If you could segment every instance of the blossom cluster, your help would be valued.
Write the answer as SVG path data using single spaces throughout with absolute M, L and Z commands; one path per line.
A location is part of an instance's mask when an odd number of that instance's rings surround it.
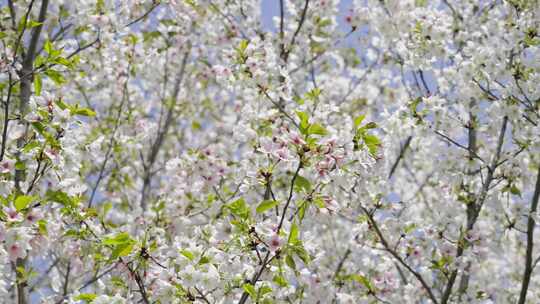
M 540 7 L 535 0 L 475 1 L 420 0 L 297 0 L 263 1 L 241 0 L 66 1 L 62 0 L 7 0 L 0 11 L 0 131 L 0 298 L 3 303 L 239 303 L 520 303 L 533 303 L 540 295 L 540 280 L 537 224 L 540 181 Z

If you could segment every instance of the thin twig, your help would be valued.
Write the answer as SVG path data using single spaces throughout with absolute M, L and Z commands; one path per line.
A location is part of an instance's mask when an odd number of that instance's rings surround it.
M 400 152 L 390 171 L 388 178 L 388 179 L 392 179 L 391 178 L 397 168 L 400 161 L 404 156 L 406 151 L 408 148 L 412 139 L 412 135 L 411 135 L 409 136 L 408 136 L 403 146 L 400 150 Z
M 154 0 L 152 5 L 150 9 L 144 13 L 144 14 L 137 18 L 125 25 L 125 27 L 128 27 L 144 19 L 148 16 L 160 5 L 160 1 L 158 1 Z
M 160 131 L 158 128 L 158 133 L 156 139 L 150 149 L 144 170 L 143 187 L 141 191 L 141 196 L 140 205 L 143 210 L 146 210 L 148 191 L 153 175 L 151 171 L 164 140 L 174 119 L 173 114 L 174 114 L 180 89 L 184 78 L 186 67 L 190 52 L 190 48 L 188 48 L 183 57 L 179 73 L 176 80 L 171 99 L 175 102 L 167 107 L 169 107 L 167 112 L 164 125 Z
M 289 47 L 285 52 L 284 57 L 284 61 L 287 62 L 288 60 L 289 55 L 293 47 L 294 47 L 295 41 L 297 37 L 300 32 L 303 25 L 305 21 L 306 16 L 309 4 L 309 0 L 305 0 L 305 4 L 301 14 L 300 20 L 291 40 Z
M 506 115 L 503 119 L 501 130 L 499 134 L 496 151 L 492 159 L 491 164 L 487 167 L 488 171 L 486 179 L 483 183 L 482 189 L 478 199 L 474 204 L 474 208 L 470 211 L 470 215 L 468 215 L 465 230 L 461 232 L 457 247 L 456 258 L 458 258 L 462 256 L 465 250 L 466 238 L 467 233 L 473 229 L 487 196 L 491 182 L 493 181 L 494 173 L 497 167 L 502 149 L 508 121 L 508 117 Z M 452 289 L 457 276 L 458 270 L 454 269 L 451 274 L 445 287 L 441 300 L 441 304 L 446 304 L 449 300 L 452 293 Z
M 297 178 L 299 174 L 299 172 L 302 167 L 302 161 L 300 158 L 298 166 L 295 172 L 291 181 L 290 189 L 288 198 L 282 212 L 280 221 L 278 226 L 276 230 L 276 234 L 279 234 L 280 230 L 282 227 L 287 210 L 291 201 L 292 201 L 294 185 Z
M 383 246 L 385 250 L 389 253 L 406 269 L 414 276 L 427 292 L 429 297 L 434 304 L 438 304 L 439 303 L 434 295 L 432 290 L 426 282 L 422 275 L 416 271 L 404 261 L 402 257 L 398 253 L 392 249 L 383 235 L 379 228 L 377 223 L 374 219 L 372 213 L 369 212 L 365 207 L 361 206 L 361 208 L 367 217 L 374 230 L 378 237 L 380 242 Z

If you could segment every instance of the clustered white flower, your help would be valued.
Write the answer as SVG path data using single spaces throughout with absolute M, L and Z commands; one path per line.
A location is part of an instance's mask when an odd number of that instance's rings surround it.
M 540 6 L 534 1 L 357 0 L 247 1 L 214 0 L 120 1 L 20 1 L 11 1 L 0 13 L 5 22 L 0 37 L 0 111 L 0 298 L 7 303 L 346 303 L 534 303 L 540 295 L 540 272 L 535 267 L 540 257 L 537 229 L 540 149 Z M 34 57 L 29 56 L 34 34 L 38 42 Z M 41 8 L 47 12 L 39 22 Z M 272 6 L 279 13 L 271 17 Z

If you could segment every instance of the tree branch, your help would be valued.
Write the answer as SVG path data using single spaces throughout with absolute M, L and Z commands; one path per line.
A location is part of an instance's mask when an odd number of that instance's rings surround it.
M 391 178 L 397 168 L 400 161 L 404 156 L 406 151 L 408 148 L 412 139 L 412 135 L 411 135 L 407 137 L 407 138 L 404 145 L 403 146 L 400 150 L 400 152 L 390 171 L 388 178 L 388 179 L 392 179 Z
M 145 171 L 143 181 L 143 187 L 141 191 L 141 196 L 140 205 L 143 210 L 146 210 L 147 204 L 146 200 L 153 175 L 151 171 L 164 140 L 174 119 L 173 115 L 184 76 L 188 58 L 190 52 L 189 48 L 185 53 L 181 65 L 180 70 L 175 83 L 173 90 L 172 98 L 173 104 L 169 105 L 169 107 L 166 116 L 164 125 L 162 129 L 158 131 L 157 137 L 150 149 L 144 171 Z
M 288 49 L 285 51 L 284 56 L 284 61 L 287 62 L 288 60 L 289 55 L 293 47 L 294 47 L 295 41 L 305 21 L 305 19 L 307 12 L 309 4 L 309 0 L 305 0 L 305 4 L 301 14 L 301 16 L 300 20 L 291 40 L 291 42 Z
M 439 303 L 436 298 L 431 288 L 426 282 L 420 273 L 411 268 L 395 250 L 393 250 L 384 237 L 372 215 L 365 207 L 361 206 L 360 207 L 364 212 L 378 237 L 385 250 L 389 253 L 406 269 L 413 275 L 426 291 L 428 294 L 428 296 L 434 304 L 438 304 Z
M 31 90 L 33 83 L 33 78 L 32 71 L 38 43 L 44 23 L 46 19 L 49 1 L 47 0 L 42 0 L 37 22 L 40 24 L 33 28 L 28 48 L 23 60 L 21 74 L 26 76 L 21 77 L 20 93 L 19 114 L 22 119 L 26 113 L 31 94 Z M 17 304 L 27 304 L 27 299 L 26 290 L 27 284 L 26 279 L 23 280 L 18 273 L 17 286 Z M 18 193 L 20 191 L 20 184 L 24 178 L 24 170 L 15 169 L 15 187 Z M 20 149 L 24 146 L 27 129 L 26 129 L 23 136 L 17 140 L 17 148 Z M 25 268 L 26 260 L 18 258 L 16 262 L 17 268 L 21 267 Z M 9 117 L 5 117 L 6 121 Z M 15 48 L 15 54 L 17 51 Z
M 144 13 L 144 14 L 137 18 L 125 25 L 125 27 L 128 27 L 144 19 L 148 16 L 160 5 L 160 1 L 158 0 L 154 0 L 150 9 Z
M 468 211 L 467 222 L 465 229 L 461 234 L 459 240 L 456 254 L 456 258 L 461 257 L 464 253 L 467 242 L 465 237 L 469 231 L 473 229 L 488 193 L 490 185 L 493 180 L 494 174 L 498 164 L 507 127 L 508 117 L 504 116 L 502 126 L 499 135 L 495 154 L 492 159 L 491 164 L 487 167 L 488 173 L 483 185 L 479 198 L 474 204 L 473 209 Z M 450 298 L 455 281 L 458 273 L 457 269 L 453 269 L 446 286 L 441 300 L 441 304 L 446 304 Z M 473 156 L 472 151 L 470 156 Z
M 534 243 L 534 232 L 536 223 L 532 214 L 536 214 L 539 201 L 540 193 L 540 166 L 539 166 L 534 194 L 531 202 L 531 206 L 530 211 L 528 215 L 527 226 L 527 242 L 525 262 L 525 268 L 523 274 L 522 284 L 519 298 L 517 304 L 524 304 L 526 300 L 529 285 L 533 270 L 533 256 L 532 258 Z

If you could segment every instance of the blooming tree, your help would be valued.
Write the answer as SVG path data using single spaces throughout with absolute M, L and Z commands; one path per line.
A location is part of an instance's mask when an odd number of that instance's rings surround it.
M 540 296 L 539 235 L 535 234 L 540 190 L 540 3 L 536 0 L 359 0 L 351 1 L 325 0 L 82 0 L 5 0 L 0 11 L 0 119 L 0 297 L 3 303 L 376 303 L 534 303 Z M 269 6 L 278 11 L 269 26 Z

